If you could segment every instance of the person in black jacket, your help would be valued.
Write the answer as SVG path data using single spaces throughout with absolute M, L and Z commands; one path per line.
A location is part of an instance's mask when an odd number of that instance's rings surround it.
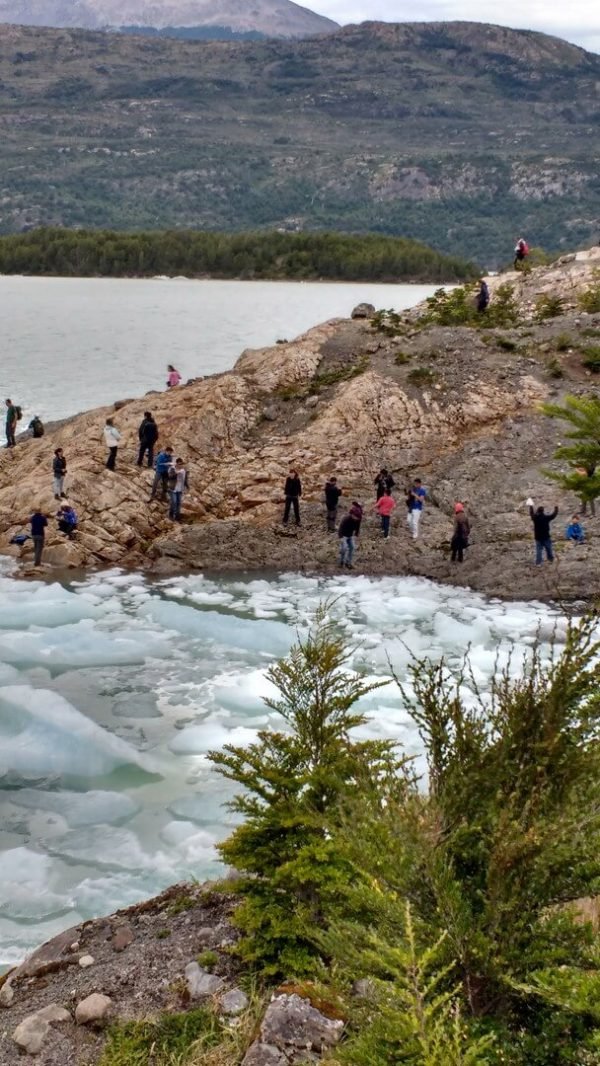
M 354 537 L 357 523 L 355 517 L 350 512 L 341 520 L 338 532 L 340 548 L 339 565 L 353 570 L 352 559 L 354 551 Z
M 137 465 L 142 467 L 145 454 L 147 453 L 147 466 L 152 469 L 154 458 L 154 446 L 158 439 L 159 433 L 158 428 L 151 412 L 145 411 L 143 419 L 139 427 L 138 433 L 140 444 Z
M 552 562 L 554 558 L 550 527 L 550 523 L 558 516 L 558 506 L 555 506 L 554 511 L 550 514 L 546 514 L 542 505 L 535 509 L 531 498 L 528 502 L 530 516 L 533 523 L 536 548 L 536 554 L 535 561 L 536 565 L 541 565 L 543 561 L 543 553 L 545 552 L 548 561 Z
M 55 499 L 67 498 L 64 492 L 64 481 L 67 469 L 67 463 L 62 448 L 55 449 L 52 467 L 53 471 L 53 486 Z
M 374 483 L 376 487 L 376 500 L 379 500 L 385 493 L 387 489 L 392 490 L 395 484 L 393 477 L 388 472 L 386 468 L 382 468 L 374 480 Z
M 301 482 L 296 469 L 291 469 L 286 480 L 284 492 L 285 498 L 285 504 L 283 520 L 283 524 L 287 525 L 289 519 L 290 509 L 293 507 L 296 526 L 300 526 L 299 499 L 302 493 Z
M 324 491 L 327 514 L 327 528 L 329 532 L 335 532 L 339 499 L 342 494 L 342 490 L 338 487 L 336 478 L 332 477 L 325 483 Z

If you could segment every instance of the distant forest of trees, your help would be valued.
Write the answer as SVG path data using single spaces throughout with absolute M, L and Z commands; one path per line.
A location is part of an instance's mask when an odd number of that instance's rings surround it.
M 394 282 L 398 281 L 447 282 L 466 280 L 476 275 L 476 266 L 462 259 L 441 254 L 418 242 L 409 239 L 374 235 L 345 235 L 334 233 L 301 233 L 259 232 L 236 234 L 184 231 L 126 233 L 55 228 L 39 228 L 25 233 L 0 237 L 0 273 L 63 276 L 150 277 L 158 275 L 254 279 L 316 279 Z

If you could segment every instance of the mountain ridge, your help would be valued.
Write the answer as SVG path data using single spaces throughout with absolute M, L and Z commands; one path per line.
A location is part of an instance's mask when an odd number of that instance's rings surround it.
M 264 37 L 298 38 L 332 31 L 338 28 L 337 23 L 289 0 L 253 0 L 252 6 L 245 0 L 74 0 L 0 0 L 0 23 L 53 28 L 78 28 L 92 30 L 126 30 L 142 33 L 149 31 L 168 31 L 177 36 L 178 29 L 188 37 L 200 36 L 202 31 L 228 32 L 233 35 L 246 36 L 252 34 Z
M 14 232 L 42 224 L 123 229 L 189 228 L 227 230 L 275 228 L 376 232 L 410 237 L 494 267 L 508 259 L 518 231 L 525 231 L 530 243 L 558 251 L 598 239 L 600 182 L 593 151 L 600 127 L 600 57 L 559 39 L 537 33 L 469 23 L 366 24 L 299 41 L 201 42 L 10 26 L 0 27 L 0 122 L 4 147 L 0 163 L 0 232 Z

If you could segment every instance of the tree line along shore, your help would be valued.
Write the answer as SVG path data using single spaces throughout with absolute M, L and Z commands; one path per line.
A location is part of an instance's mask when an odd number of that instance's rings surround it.
M 20 234 L 0 237 L 0 273 L 84 277 L 152 277 L 158 275 L 231 279 L 366 281 L 389 282 L 450 282 L 470 280 L 478 275 L 477 267 L 462 258 L 444 255 L 421 243 L 407 238 L 329 233 L 291 233 L 269 232 L 232 233 L 199 232 L 186 230 L 128 233 L 103 230 L 73 230 L 45 227 Z

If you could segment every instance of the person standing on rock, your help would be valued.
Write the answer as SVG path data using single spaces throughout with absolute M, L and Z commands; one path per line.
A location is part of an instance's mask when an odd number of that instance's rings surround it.
M 407 505 L 408 509 L 407 518 L 407 523 L 412 534 L 414 540 L 418 539 L 420 523 L 422 514 L 424 501 L 427 494 L 420 478 L 415 478 L 411 486 L 407 491 Z
M 341 520 L 338 531 L 339 544 L 340 548 L 339 565 L 348 569 L 353 569 L 352 561 L 354 550 L 354 537 L 356 534 L 356 520 L 350 510 Z
M 479 289 L 477 295 L 477 309 L 479 313 L 485 313 L 490 302 L 490 295 L 488 286 L 485 279 L 479 279 Z
M 13 404 L 12 399 L 6 398 L 5 403 L 7 409 L 6 414 L 6 424 L 5 429 L 7 442 L 6 447 L 9 448 L 16 446 L 16 441 L 15 436 L 18 418 L 18 413 L 17 406 Z
M 302 490 L 301 481 L 296 470 L 293 467 L 289 472 L 284 489 L 285 503 L 283 519 L 283 524 L 287 525 L 289 519 L 290 511 L 293 507 L 296 526 L 300 526 L 300 521 L 299 500 L 302 494 Z
M 388 539 L 390 532 L 391 515 L 396 505 L 396 500 L 392 497 L 390 488 L 386 488 L 383 495 L 376 501 L 375 508 L 381 518 L 381 528 L 384 539 Z
M 529 253 L 529 248 L 527 243 L 522 237 L 517 240 L 514 250 L 515 255 L 514 264 L 514 269 L 518 270 L 521 263 L 523 263 Z
M 118 447 L 121 439 L 121 434 L 118 429 L 114 426 L 112 418 L 107 418 L 104 430 L 104 437 L 106 445 L 108 448 L 108 456 L 106 464 L 107 469 L 113 471 L 115 470 Z
M 54 498 L 58 500 L 62 498 L 66 498 L 64 491 L 64 481 L 67 469 L 67 463 L 63 453 L 63 449 L 59 447 L 54 451 L 53 466 L 53 480 Z
M 175 387 L 179 385 L 182 379 L 181 375 L 172 364 L 169 364 L 167 368 L 168 372 L 167 384 L 167 388 L 171 388 Z
M 170 501 L 169 517 L 174 521 L 178 522 L 181 521 L 181 510 L 183 495 L 187 486 L 187 475 L 183 459 L 179 457 L 170 468 L 168 474 Z
M 451 561 L 462 563 L 464 559 L 464 549 L 469 546 L 470 524 L 462 503 L 456 503 L 454 509 L 455 514 L 453 535 L 451 542 Z
M 150 500 L 155 499 L 160 487 L 162 502 L 166 501 L 168 490 L 168 479 L 169 469 L 173 463 L 173 450 L 171 445 L 167 444 L 159 453 L 156 459 L 155 466 L 155 474 L 150 497 Z
M 355 520 L 355 530 L 354 534 L 355 546 L 357 548 L 360 535 L 361 524 L 364 512 L 362 505 L 357 501 L 353 500 L 350 508 L 349 513 Z
M 558 515 L 558 506 L 555 506 L 554 511 L 550 514 L 546 514 L 542 505 L 534 509 L 534 502 L 530 497 L 527 501 L 530 517 L 533 523 L 536 549 L 535 561 L 536 565 L 542 565 L 544 552 L 549 563 L 554 560 L 553 547 L 551 537 L 550 524 Z
M 376 499 L 378 500 L 383 496 L 386 489 L 392 490 L 395 484 L 393 477 L 388 472 L 387 468 L 381 468 L 374 481 L 376 488 Z
M 41 511 L 38 506 L 32 515 L 30 520 L 32 541 L 34 546 L 34 566 L 37 567 L 41 566 L 45 540 L 45 533 L 48 523 L 46 516 Z
M 339 499 L 342 494 L 342 490 L 338 487 L 336 477 L 332 477 L 325 483 L 324 491 L 327 515 L 327 528 L 328 532 L 335 532 L 337 519 L 337 514 Z
M 159 431 L 157 425 L 151 412 L 146 411 L 138 430 L 138 437 L 140 442 L 137 465 L 142 467 L 144 459 L 147 453 L 147 464 L 149 468 L 153 468 L 154 452 L 154 448 L 159 436 Z

